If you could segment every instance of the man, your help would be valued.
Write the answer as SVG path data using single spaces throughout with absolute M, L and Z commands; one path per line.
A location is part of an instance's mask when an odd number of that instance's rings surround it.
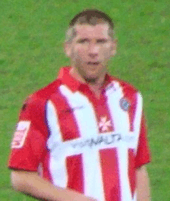
M 30 96 L 24 105 L 21 111 L 19 120 L 12 143 L 12 150 L 9 162 L 9 166 L 12 170 L 11 178 L 13 187 L 17 190 L 41 200 L 61 201 L 149 201 L 149 185 L 147 172 L 144 165 L 150 161 L 149 153 L 146 136 L 146 131 L 142 105 L 142 98 L 139 92 L 132 86 L 125 82 L 110 76 L 107 72 L 107 64 L 110 58 L 116 54 L 116 41 L 114 37 L 112 20 L 103 12 L 96 10 L 84 10 L 72 19 L 66 36 L 65 51 L 71 62 L 71 67 L 65 67 L 60 70 L 59 77 L 54 82 Z

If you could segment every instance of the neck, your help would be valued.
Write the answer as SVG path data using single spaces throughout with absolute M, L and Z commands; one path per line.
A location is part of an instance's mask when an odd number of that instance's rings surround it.
M 103 75 L 96 79 L 86 79 L 81 76 L 76 70 L 77 69 L 73 68 L 70 71 L 70 73 L 74 78 L 83 83 L 87 83 L 92 91 L 98 96 L 100 96 L 101 90 L 105 80 L 105 75 L 106 73 L 103 74 Z

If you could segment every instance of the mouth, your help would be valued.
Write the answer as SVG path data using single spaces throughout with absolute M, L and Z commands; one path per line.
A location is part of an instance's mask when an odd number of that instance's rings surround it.
M 89 65 L 93 65 L 95 66 L 99 65 L 99 62 L 90 62 L 92 61 L 86 63 Z

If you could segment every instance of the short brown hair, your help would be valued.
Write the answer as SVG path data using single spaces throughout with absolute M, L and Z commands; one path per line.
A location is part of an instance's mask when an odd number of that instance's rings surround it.
M 68 31 L 67 29 L 66 38 L 66 42 L 68 42 L 70 41 L 76 36 L 75 25 L 80 24 L 87 24 L 95 26 L 97 24 L 103 23 L 107 23 L 109 26 L 109 34 L 113 39 L 113 32 L 114 24 L 112 20 L 108 15 L 103 12 L 96 9 L 86 9 L 79 13 L 70 21 Z

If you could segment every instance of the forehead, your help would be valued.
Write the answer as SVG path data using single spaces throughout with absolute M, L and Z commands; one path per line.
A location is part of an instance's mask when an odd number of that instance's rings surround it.
M 87 24 L 77 25 L 75 26 L 76 36 L 76 38 L 107 38 L 109 37 L 108 32 L 109 26 L 108 24 L 100 23 L 102 24 L 92 25 Z

